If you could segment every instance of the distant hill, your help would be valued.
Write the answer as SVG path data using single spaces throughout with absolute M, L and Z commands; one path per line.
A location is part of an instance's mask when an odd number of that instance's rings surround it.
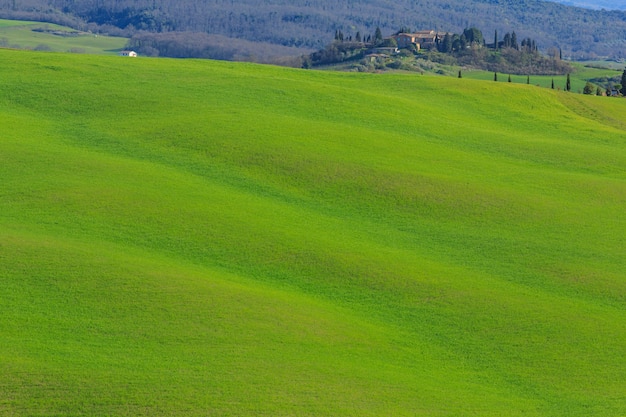
M 75 53 L 106 54 L 110 55 L 119 53 L 124 47 L 127 42 L 127 38 L 94 35 L 73 30 L 66 27 L 48 23 L 10 20 L 0 20 L 0 47 L 7 47 L 15 49 L 30 49 L 42 51 L 70 52 Z
M 610 10 L 626 10 L 626 1 L 622 0 L 595 0 L 591 1 L 587 0 L 552 0 L 562 4 L 599 10 L 601 9 Z
M 118 35 L 121 30 L 129 37 L 138 31 L 159 32 L 197 32 L 262 43 L 309 49 L 319 49 L 331 41 L 336 30 L 342 30 L 346 35 L 373 34 L 378 26 L 386 36 L 403 27 L 451 31 L 457 33 L 470 26 L 479 27 L 488 39 L 497 31 L 501 33 L 515 31 L 520 38 L 531 37 L 537 40 L 540 48 L 560 47 L 565 55 L 576 58 L 594 56 L 626 57 L 626 12 L 593 10 L 572 7 L 552 2 L 533 0 L 506 1 L 502 0 L 397 0 L 391 3 L 378 0 L 364 0 L 357 3 L 347 0 L 294 0 L 287 3 L 283 2 L 248 0 L 236 1 L 208 0 L 201 2 L 186 0 L 88 0 L 77 2 L 70 0 L 29 0 L 18 3 L 14 0 L 0 0 L 0 17 L 26 18 L 72 24 L 83 29 L 102 30 Z

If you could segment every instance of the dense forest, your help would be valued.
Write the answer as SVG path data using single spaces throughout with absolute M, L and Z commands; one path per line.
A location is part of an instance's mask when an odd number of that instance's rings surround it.
M 294 48 L 288 51 L 293 54 L 319 49 L 330 42 L 335 32 L 341 29 L 346 35 L 373 34 L 378 26 L 386 36 L 405 26 L 423 29 L 431 29 L 458 33 L 471 26 L 480 27 L 488 34 L 496 30 L 503 34 L 517 28 L 519 38 L 534 37 L 540 49 L 561 48 L 565 57 L 577 58 L 603 56 L 618 58 L 626 58 L 626 12 L 590 10 L 537 0 L 398 0 L 391 2 L 376 0 L 353 1 L 349 0 L 207 0 L 203 1 L 177 0 L 0 0 L 0 18 L 22 18 L 68 24 L 79 29 L 141 37 L 133 41 L 158 46 L 169 39 L 165 34 L 173 32 L 190 32 L 196 44 L 203 37 L 199 34 L 217 36 L 257 43 L 261 45 L 279 45 Z M 232 49 L 241 43 L 227 44 L 220 40 L 219 54 L 236 54 L 221 48 Z M 172 40 L 179 41 L 182 35 L 171 35 Z M 163 52 L 151 45 L 153 54 Z M 150 42 L 150 34 L 161 34 Z

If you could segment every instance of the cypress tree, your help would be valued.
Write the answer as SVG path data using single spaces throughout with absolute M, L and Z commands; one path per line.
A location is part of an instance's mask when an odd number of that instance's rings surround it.
M 554 89 L 555 87 L 554 83 L 554 79 L 552 77 L 551 85 L 551 89 Z
M 527 84 L 530 84 L 529 74 L 527 77 Z
M 497 72 L 494 72 L 494 81 L 498 81 L 497 74 Z
M 383 42 L 383 38 L 381 30 L 379 27 L 377 27 L 375 33 L 374 39 L 374 43 L 377 45 L 381 44 Z
M 439 50 L 441 52 L 445 53 L 452 52 L 452 38 L 449 33 L 446 33 L 440 45 Z
M 508 77 L 508 82 L 511 83 L 512 81 L 510 73 Z
M 571 91 L 571 86 L 570 75 L 568 72 L 567 76 L 566 85 L 566 91 Z
M 506 49 L 507 48 L 511 47 L 511 37 L 510 33 L 507 32 L 504 37 L 503 41 L 503 45 Z
M 625 68 L 621 78 L 621 93 L 626 96 L 626 70 Z
M 458 72 L 458 78 L 462 78 L 462 74 L 460 69 Z

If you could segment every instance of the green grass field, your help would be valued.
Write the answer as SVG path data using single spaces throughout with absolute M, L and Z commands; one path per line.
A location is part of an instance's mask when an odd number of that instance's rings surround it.
M 82 32 L 78 32 L 66 27 L 48 23 L 29 21 L 0 20 L 0 46 L 16 49 L 35 49 L 47 51 L 68 52 L 111 55 L 117 53 L 123 49 L 128 40 L 127 38 L 98 35 Z M 61 36 L 61 34 L 71 34 L 72 32 L 77 36 Z
M 130 60 L 117 57 L 0 50 L 0 416 L 626 416 L 626 120 L 626 100 L 565 93 L 526 85 L 408 74 L 358 74 L 297 70 L 249 64 L 193 60 Z

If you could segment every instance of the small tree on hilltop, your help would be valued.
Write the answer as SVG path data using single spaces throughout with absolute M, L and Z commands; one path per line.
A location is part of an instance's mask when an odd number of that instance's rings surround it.
M 463 35 L 468 43 L 473 44 L 481 45 L 485 42 L 484 41 L 482 33 L 479 29 L 473 27 L 464 30 Z
M 383 42 L 383 38 L 381 30 L 379 27 L 377 27 L 375 32 L 374 39 L 374 43 L 377 45 L 381 44 Z
M 439 46 L 439 52 L 447 53 L 452 52 L 452 38 L 450 34 L 448 33 L 447 32 L 444 36 L 442 41 Z
M 622 95 L 626 96 L 626 69 L 625 69 L 622 75 L 621 80 L 621 91 Z
M 587 82 L 583 90 L 583 94 L 589 95 L 593 94 L 593 85 L 589 82 Z

